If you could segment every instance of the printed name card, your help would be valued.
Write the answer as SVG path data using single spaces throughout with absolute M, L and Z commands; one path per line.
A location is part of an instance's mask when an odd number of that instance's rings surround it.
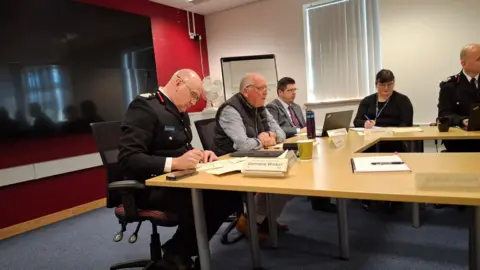
M 340 148 L 344 146 L 345 144 L 345 140 L 346 136 L 348 133 L 346 129 L 344 128 L 340 128 L 342 129 L 328 130 L 327 133 L 328 135 L 335 146 L 336 148 Z
M 261 171 L 282 172 L 286 172 L 288 168 L 288 162 L 289 160 L 285 158 L 272 158 L 268 159 L 252 158 L 251 159 L 247 159 L 247 160 L 244 164 L 243 171 Z
M 344 136 L 348 134 L 347 130 L 344 128 L 339 128 L 341 129 L 328 130 L 327 133 L 329 137 L 340 136 Z
M 422 190 L 430 190 L 453 191 L 476 192 L 480 192 L 480 174 L 462 173 L 415 173 L 415 184 L 417 189 Z

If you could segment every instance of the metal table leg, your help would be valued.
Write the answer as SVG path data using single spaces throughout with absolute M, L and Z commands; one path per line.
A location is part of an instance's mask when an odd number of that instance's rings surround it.
M 202 270 L 211 270 L 210 254 L 208 237 L 205 218 L 204 207 L 203 195 L 202 190 L 198 189 L 191 189 L 195 226 L 198 250 L 201 267 Z
M 418 203 L 413 203 L 412 206 L 412 226 L 416 228 L 419 228 L 420 226 L 420 204 Z
M 347 208 L 347 204 L 348 200 L 344 199 L 337 199 L 337 208 L 338 212 L 337 216 L 338 222 L 339 237 L 340 247 L 340 258 L 346 260 L 350 259 L 349 258 L 349 242 L 348 231 Z
M 474 206 L 472 210 L 473 214 L 473 221 L 470 228 L 469 237 L 469 270 L 480 270 L 480 206 Z
M 249 225 L 250 242 L 251 248 L 253 269 L 261 268 L 260 255 L 258 232 L 256 221 L 256 214 L 254 197 L 254 193 L 250 192 L 246 193 L 247 201 L 246 199 L 247 206 L 247 210 Z
M 277 225 L 274 208 L 273 210 L 274 204 L 272 196 L 272 194 L 266 194 L 268 219 L 269 223 L 269 243 L 270 247 L 274 248 L 278 248 L 278 238 Z

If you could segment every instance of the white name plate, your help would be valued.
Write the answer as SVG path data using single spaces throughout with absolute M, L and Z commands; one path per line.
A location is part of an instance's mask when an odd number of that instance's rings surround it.
M 340 136 L 344 136 L 348 134 L 347 130 L 344 128 L 339 128 L 341 129 L 328 130 L 327 133 L 329 137 Z
M 420 190 L 430 190 L 453 191 L 462 191 L 469 192 L 480 191 L 480 173 L 476 174 L 468 173 L 415 173 L 415 180 L 416 188 Z
M 248 158 L 244 163 L 242 171 L 253 171 L 276 172 L 286 172 L 288 168 L 289 160 L 290 159 L 284 158 L 272 158 L 268 159 L 258 158 Z

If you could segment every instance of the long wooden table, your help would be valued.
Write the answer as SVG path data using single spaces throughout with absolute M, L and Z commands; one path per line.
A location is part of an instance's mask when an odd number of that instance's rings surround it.
M 153 186 L 188 188 L 192 190 L 192 201 L 194 209 L 200 260 L 202 264 L 202 269 L 210 269 L 210 257 L 203 210 L 202 190 L 225 190 L 247 192 L 247 213 L 255 213 L 253 196 L 255 192 L 278 194 L 330 197 L 337 198 L 340 248 L 340 258 L 349 259 L 346 199 L 382 200 L 419 203 L 453 204 L 474 206 L 474 223 L 470 232 L 470 269 L 480 270 L 480 192 L 432 191 L 417 190 L 415 186 L 415 173 L 454 173 L 458 172 L 480 174 L 480 153 L 399 153 L 401 157 L 411 169 L 412 173 L 369 173 L 353 174 L 350 158 L 358 156 L 370 156 L 379 154 L 361 152 L 381 141 L 445 140 L 457 140 L 480 139 L 480 132 L 468 132 L 452 127 L 449 132 L 438 132 L 437 127 L 422 127 L 423 132 L 395 133 L 374 133 L 362 136 L 353 130 L 348 133 L 344 147 L 336 148 L 329 138 L 318 138 L 314 158 L 310 161 L 299 161 L 289 169 L 288 176 L 283 179 L 271 179 L 246 177 L 241 174 L 233 174 L 222 176 L 216 176 L 201 172 L 196 176 L 178 181 L 167 181 L 164 175 L 147 180 L 146 185 Z M 255 220 L 250 218 L 252 259 L 254 268 L 261 267 Z M 305 137 L 299 136 L 286 141 L 294 142 Z

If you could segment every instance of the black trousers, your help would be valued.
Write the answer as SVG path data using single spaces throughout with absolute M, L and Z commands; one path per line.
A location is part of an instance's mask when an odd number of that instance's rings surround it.
M 376 153 L 374 152 L 383 153 L 406 152 L 407 152 L 406 146 L 403 141 L 382 141 L 371 147 L 365 150 L 364 153 Z
M 140 207 L 159 210 L 176 214 L 179 220 L 177 231 L 170 240 L 165 243 L 164 248 L 170 252 L 175 254 L 189 257 L 198 255 L 192 202 L 190 189 L 180 188 L 159 188 L 157 189 L 149 190 L 149 194 L 140 199 Z M 207 229 L 208 239 L 210 240 L 231 214 L 238 210 L 242 202 L 242 194 L 238 192 L 228 191 L 223 191 L 205 190 L 203 193 L 205 217 Z
M 480 152 L 480 140 L 444 140 L 443 142 L 446 148 L 447 152 Z

